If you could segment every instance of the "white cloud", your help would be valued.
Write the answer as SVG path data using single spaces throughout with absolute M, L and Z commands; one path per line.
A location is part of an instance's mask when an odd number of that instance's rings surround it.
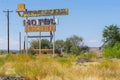
M 93 43 L 97 43 L 99 41 L 97 40 L 90 40 L 86 42 Z
M 90 39 L 92 40 L 85 40 L 85 44 L 90 47 L 99 47 L 103 44 L 102 43 L 100 40 L 94 39 Z

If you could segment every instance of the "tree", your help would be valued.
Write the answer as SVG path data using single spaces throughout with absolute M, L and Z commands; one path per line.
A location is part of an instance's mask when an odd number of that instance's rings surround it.
M 79 55 L 80 53 L 80 48 L 75 46 L 72 46 L 70 49 L 72 53 L 72 54 Z
M 58 49 L 65 47 L 64 46 L 64 41 L 62 40 L 56 40 L 55 43 L 55 48 Z
M 41 42 L 41 47 L 42 49 L 46 48 L 50 48 L 50 44 L 49 40 L 45 39 L 42 39 Z
M 50 42 L 46 39 L 42 39 L 41 42 L 41 46 L 42 50 L 44 48 L 50 48 Z M 33 40 L 32 42 L 31 40 L 30 47 L 30 48 L 34 49 L 38 49 L 39 47 L 39 40 Z
M 103 31 L 103 41 L 105 45 L 104 44 L 103 55 L 102 53 L 103 57 L 110 58 L 120 58 L 120 28 L 116 25 L 109 25 L 111 26 L 106 26 L 104 30 Z
M 64 47 L 67 53 L 70 53 L 71 52 L 70 49 L 72 46 L 71 41 L 70 43 L 70 38 L 67 38 L 64 44 Z
M 102 36 L 103 34 L 103 40 L 104 44 L 108 44 L 109 45 L 114 46 L 115 43 L 120 42 L 120 28 L 116 25 L 111 25 L 109 26 L 105 26 L 105 30 L 104 28 L 103 32 Z
M 38 46 L 39 43 L 38 40 L 32 40 L 30 43 L 30 48 L 33 49 L 38 49 L 39 48 L 39 44 Z
M 75 35 L 73 35 L 70 39 L 71 44 L 76 47 L 80 47 L 81 43 L 82 43 L 83 39 L 82 37 L 79 37 Z
M 71 53 L 70 52 L 77 55 L 81 53 L 79 52 L 83 51 L 81 49 L 83 46 L 83 38 L 75 35 L 71 36 L 71 37 L 66 39 L 65 44 L 65 49 L 67 53 Z

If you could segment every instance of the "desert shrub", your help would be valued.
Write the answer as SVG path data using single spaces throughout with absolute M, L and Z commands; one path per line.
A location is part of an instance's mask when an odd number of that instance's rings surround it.
M 80 54 L 80 56 L 78 57 L 85 58 L 92 59 L 93 58 L 97 58 L 97 54 L 93 52 L 88 52 L 90 53 L 84 53 Z
M 0 55 L 4 54 L 6 53 L 2 50 L 0 50 Z
M 71 49 L 70 49 L 72 54 L 79 55 L 80 51 L 78 47 L 74 46 L 72 46 Z
M 89 48 L 86 46 L 79 47 L 73 46 L 70 48 L 72 54 L 74 55 L 78 55 L 77 56 L 83 53 L 85 53 L 89 51 Z

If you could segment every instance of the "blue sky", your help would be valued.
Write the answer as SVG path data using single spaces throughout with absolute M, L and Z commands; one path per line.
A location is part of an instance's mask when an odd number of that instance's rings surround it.
M 6 14 L 2 11 L 8 9 L 13 11 L 14 12 L 10 13 L 10 49 L 19 49 L 19 32 L 22 32 L 22 43 L 25 35 L 24 30 L 23 22 L 24 18 L 19 17 L 16 12 L 17 6 L 17 4 L 22 3 L 26 4 L 26 8 L 29 10 L 40 10 L 64 8 L 69 8 L 69 15 L 67 16 L 57 16 L 55 17 L 59 19 L 59 24 L 57 25 L 56 36 L 56 40 L 58 39 L 62 39 L 64 40 L 69 37 L 73 35 L 76 35 L 82 37 L 84 40 L 84 44 L 89 46 L 92 47 L 98 47 L 102 45 L 102 32 L 105 26 L 107 26 L 111 24 L 117 24 L 119 27 L 120 25 L 120 0 L 0 0 L 0 49 L 7 49 L 7 29 Z M 37 17 L 40 18 L 47 18 L 45 17 Z M 42 33 L 42 35 L 46 34 L 48 33 Z M 34 19 L 36 19 L 36 17 L 31 18 Z M 40 33 L 34 33 L 37 35 Z M 23 48 L 23 43 L 22 46 Z M 29 40 L 30 42 L 30 39 Z

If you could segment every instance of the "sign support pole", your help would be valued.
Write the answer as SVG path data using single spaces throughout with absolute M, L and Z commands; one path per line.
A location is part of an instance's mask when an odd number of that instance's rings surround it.
M 26 50 L 26 54 L 28 54 L 28 33 L 26 31 L 26 37 L 25 44 Z M 26 20 L 28 20 L 28 17 L 26 17 Z
M 26 53 L 26 36 L 24 36 L 24 40 L 23 49 L 24 47 L 23 53 Z
M 28 36 L 27 38 L 28 34 L 26 31 L 26 42 L 25 40 L 26 46 L 26 54 L 28 54 Z
M 55 30 L 53 33 L 53 58 L 55 55 Z
M 55 31 L 53 31 L 53 58 L 55 55 Z M 54 24 L 55 22 L 55 16 L 53 16 Z M 55 30 L 56 28 L 56 23 L 55 25 Z
M 40 35 L 39 40 L 39 54 L 41 54 L 41 32 L 38 34 Z

